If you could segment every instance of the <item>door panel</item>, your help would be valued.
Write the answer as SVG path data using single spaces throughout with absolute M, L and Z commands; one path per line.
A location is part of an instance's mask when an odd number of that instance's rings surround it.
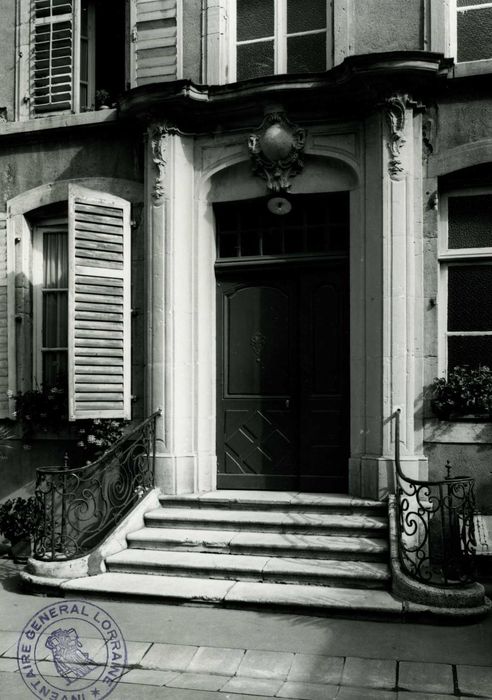
M 349 434 L 349 422 L 348 399 L 349 392 L 348 373 L 349 348 L 348 337 L 349 322 L 348 313 L 348 272 L 346 262 L 337 261 L 316 272 L 303 272 L 300 276 L 300 341 L 301 345 L 300 360 L 300 481 L 300 490 L 345 491 L 347 487 L 347 469 Z
M 348 273 L 346 260 L 337 260 L 314 270 L 291 267 L 283 271 L 251 272 L 245 270 L 218 274 L 218 406 L 217 443 L 219 488 L 296 489 L 315 491 L 345 491 L 347 486 L 348 433 Z
M 219 488 L 288 488 L 294 488 L 297 477 L 297 417 L 292 406 L 292 396 L 295 390 L 297 360 L 295 342 L 296 295 L 294 281 L 273 275 L 267 277 L 251 274 L 240 280 L 223 278 L 218 283 L 219 356 L 218 449 L 219 472 L 218 477 Z

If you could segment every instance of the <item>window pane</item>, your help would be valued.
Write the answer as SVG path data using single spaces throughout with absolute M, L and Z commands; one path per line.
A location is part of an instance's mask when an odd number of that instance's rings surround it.
M 492 195 L 478 195 L 462 197 L 450 197 L 448 205 L 448 216 L 449 220 L 448 243 L 449 248 L 471 248 L 492 246 Z
M 287 68 L 288 73 L 320 72 L 326 70 L 326 32 L 312 35 L 291 37 L 287 39 L 287 53 L 288 55 Z
M 45 233 L 43 237 L 43 249 L 44 277 L 43 286 L 46 288 L 66 288 L 68 285 L 68 266 L 67 235 L 64 233 L 52 232 L 54 233 Z
M 62 388 L 66 388 L 68 377 L 67 351 L 59 351 L 57 352 L 47 352 L 43 353 L 43 385 L 50 387 L 56 386 Z
M 237 80 L 241 80 L 274 74 L 274 52 L 273 41 L 268 41 L 237 46 Z
M 327 5 L 326 0 L 288 0 L 287 5 L 287 33 L 293 33 L 325 28 L 326 22 Z
M 492 368 L 492 336 L 452 336 L 448 338 L 448 368 L 452 369 L 457 366 L 462 366 L 466 365 L 472 367 L 487 366 Z
M 448 272 L 448 331 L 487 331 L 492 330 L 492 304 L 488 302 L 492 297 L 492 265 L 466 265 L 461 266 L 450 266 Z
M 68 320 L 68 305 L 67 292 L 44 292 L 43 297 L 43 347 L 48 348 L 67 347 L 68 341 L 68 332 L 67 328 Z
M 457 18 L 458 52 L 457 60 L 461 62 L 485 59 L 492 57 L 492 8 L 485 8 L 477 10 L 471 10 L 459 12 Z
M 237 0 L 237 40 L 241 41 L 273 36 L 274 32 L 274 0 Z

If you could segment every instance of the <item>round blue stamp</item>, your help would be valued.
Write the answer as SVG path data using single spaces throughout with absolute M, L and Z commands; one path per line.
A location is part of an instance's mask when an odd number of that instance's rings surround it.
M 87 601 L 64 600 L 46 606 L 33 615 L 24 628 L 19 638 L 17 650 L 18 666 L 25 684 L 35 697 L 42 699 L 58 700 L 104 700 L 115 688 L 127 668 L 127 647 L 119 627 L 110 615 L 99 606 Z

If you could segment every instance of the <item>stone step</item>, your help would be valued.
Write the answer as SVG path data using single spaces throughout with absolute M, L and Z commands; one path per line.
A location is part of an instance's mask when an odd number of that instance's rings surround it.
M 386 591 L 362 589 L 336 588 L 321 586 L 272 583 L 241 582 L 203 578 L 190 578 L 109 572 L 103 574 L 65 581 L 59 585 L 64 595 L 68 592 L 87 595 L 147 597 L 171 603 L 206 604 L 217 606 L 298 611 L 308 614 L 337 614 L 366 617 L 394 616 L 403 614 L 402 602 L 395 599 Z
M 385 539 L 375 538 L 295 534 L 268 532 L 241 532 L 230 530 L 187 529 L 181 528 L 146 527 L 127 536 L 129 547 L 141 549 L 210 552 L 228 554 L 245 554 L 323 559 L 339 559 L 359 561 L 386 561 L 389 545 Z
M 238 510 L 246 509 L 288 512 L 300 511 L 305 512 L 312 511 L 339 514 L 355 514 L 378 515 L 387 516 L 387 503 L 373 500 L 357 498 L 344 494 L 329 494 L 294 492 L 255 491 L 235 490 L 221 490 L 194 494 L 187 494 L 175 496 L 167 495 L 161 495 L 160 500 L 161 504 L 166 507 L 197 509 L 217 508 Z
M 161 507 L 145 514 L 145 523 L 151 527 L 158 527 L 214 529 L 225 529 L 238 531 L 269 532 L 319 534 L 335 534 L 347 536 L 382 536 L 388 529 L 387 518 L 382 517 L 354 514 L 340 514 L 296 511 L 291 512 L 224 509 L 216 508 L 196 509 L 173 507 L 174 508 Z
M 385 588 L 390 578 L 389 568 L 386 564 L 371 562 L 296 558 L 222 554 L 195 552 L 184 552 L 135 549 L 131 548 L 110 556 L 106 560 L 108 571 L 115 572 L 198 577 L 261 582 L 265 581 L 282 583 L 313 584 L 342 587 L 367 588 Z

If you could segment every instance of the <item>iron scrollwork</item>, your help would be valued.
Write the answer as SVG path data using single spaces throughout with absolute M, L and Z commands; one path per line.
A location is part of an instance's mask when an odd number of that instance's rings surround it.
M 156 412 L 119 440 L 95 462 L 77 468 L 57 467 L 38 468 L 35 493 L 40 505 L 41 517 L 34 544 L 34 555 L 36 559 L 51 561 L 77 558 L 89 553 L 111 532 L 144 494 L 154 487 L 155 426 L 157 417 L 160 413 Z
M 438 481 L 415 480 L 402 473 L 399 452 L 399 413 L 396 412 L 395 447 L 397 522 L 400 563 L 405 573 L 411 578 L 433 586 L 457 587 L 474 582 L 476 541 L 474 525 L 475 504 L 474 491 L 474 479 L 470 477 L 451 477 Z

